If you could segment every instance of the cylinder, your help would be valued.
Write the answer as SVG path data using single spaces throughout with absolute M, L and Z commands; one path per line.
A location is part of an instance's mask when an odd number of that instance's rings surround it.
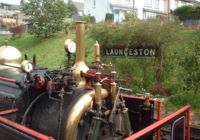
M 80 21 L 76 23 L 76 38 L 77 42 L 76 40 L 77 45 L 76 52 L 76 61 L 72 69 L 73 69 L 73 77 L 75 81 L 76 81 L 78 86 L 77 88 L 81 88 L 85 86 L 86 85 L 86 81 L 84 77 L 83 79 L 80 74 L 81 70 L 83 72 L 87 72 L 89 69 L 87 65 L 85 63 L 85 53 L 84 40 L 85 26 L 85 22 Z
M 95 60 L 96 62 L 100 62 L 100 46 L 97 40 L 94 46 L 95 47 L 94 54 L 95 52 L 94 56 L 95 54 Z
M 117 92 L 117 83 L 116 82 L 112 82 L 111 84 L 111 88 L 110 95 L 112 104 L 114 104 Z
M 85 22 L 81 21 L 77 21 L 79 22 L 76 22 L 76 34 L 77 46 L 76 61 L 77 63 L 77 61 L 81 61 L 81 62 L 85 61 L 85 51 L 84 42 L 85 26 Z
M 95 102 L 97 109 L 97 110 L 101 110 L 101 101 L 102 103 L 101 97 L 102 99 L 101 94 L 101 88 L 102 90 L 101 85 L 98 81 L 95 85 Z

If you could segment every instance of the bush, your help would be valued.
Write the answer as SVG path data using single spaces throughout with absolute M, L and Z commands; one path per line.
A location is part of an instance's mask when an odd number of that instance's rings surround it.
M 187 5 L 185 6 L 179 7 L 173 11 L 173 13 L 174 15 L 179 17 L 180 20 L 191 20 L 200 19 L 200 6 L 195 6 Z
M 105 20 L 106 21 L 113 22 L 114 20 L 114 15 L 111 13 L 106 13 Z
M 89 23 L 93 24 L 96 23 L 96 20 L 94 16 L 86 15 L 84 16 L 83 17 L 82 15 L 81 20 L 86 22 Z
M 163 49 L 160 55 L 154 59 L 155 58 L 148 58 L 150 59 L 142 58 L 135 59 L 129 58 L 119 58 L 121 59 L 115 58 L 106 58 L 109 63 L 109 61 L 113 62 L 122 74 L 121 75 L 127 79 L 131 86 L 148 89 L 150 85 L 157 83 L 162 82 L 164 77 L 163 75 L 165 71 L 163 67 L 165 63 L 165 51 L 169 44 L 178 39 L 176 38 L 178 28 L 177 23 L 173 22 L 164 22 L 162 23 L 157 20 L 138 21 L 136 20 L 133 22 L 126 22 L 122 24 L 101 23 L 97 24 L 90 29 L 90 35 L 94 40 L 98 40 L 102 48 L 107 47 L 114 47 L 118 46 L 129 47 L 152 47 L 158 49 L 156 50 Z M 162 81 L 158 81 L 161 79 L 162 77 Z

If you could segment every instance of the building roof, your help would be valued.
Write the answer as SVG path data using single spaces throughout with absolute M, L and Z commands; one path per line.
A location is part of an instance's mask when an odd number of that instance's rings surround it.
M 4 9 L 5 5 L 8 9 L 9 10 L 20 10 L 20 5 L 16 5 L 4 3 L 0 3 L 0 9 Z

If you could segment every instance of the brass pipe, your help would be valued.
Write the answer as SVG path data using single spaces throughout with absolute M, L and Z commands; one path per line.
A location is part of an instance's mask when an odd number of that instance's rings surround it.
M 84 62 L 85 60 L 85 51 L 84 42 L 85 26 L 85 22 L 83 21 L 80 21 L 76 22 L 76 35 L 77 45 L 77 49 L 76 62 L 79 61 Z
M 96 62 L 100 62 L 100 46 L 97 40 L 96 43 L 94 45 L 94 50 L 95 60 Z
M 78 126 L 81 119 L 88 110 L 92 108 L 92 105 L 95 94 L 95 92 L 96 91 L 92 90 L 87 92 L 82 96 L 81 96 L 77 102 L 73 105 L 68 117 L 65 123 L 65 129 L 64 140 L 76 140 L 78 132 Z M 101 96 L 103 99 L 107 97 L 108 95 L 108 91 L 106 89 L 102 89 Z
M 101 110 L 101 103 L 102 101 L 101 96 L 101 92 L 102 88 L 101 85 L 102 87 L 101 83 L 97 82 L 95 85 L 95 104 L 98 111 Z
M 73 78 L 77 81 L 78 87 L 79 88 L 80 88 L 84 87 L 86 83 L 85 78 L 82 78 L 80 74 L 81 71 L 86 72 L 90 69 L 88 67 L 85 63 L 85 51 L 84 42 L 85 26 L 85 22 L 81 21 L 77 22 L 76 23 L 76 38 L 77 42 L 76 40 L 77 45 L 76 56 L 76 61 L 73 67 Z
M 117 88 L 117 83 L 116 82 L 112 82 L 111 85 L 111 90 L 110 88 L 111 92 L 110 90 L 110 96 L 112 104 L 114 104 L 115 100 L 116 100 Z

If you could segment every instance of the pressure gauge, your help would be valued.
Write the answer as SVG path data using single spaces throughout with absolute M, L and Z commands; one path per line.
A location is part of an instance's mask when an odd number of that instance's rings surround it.
M 33 65 L 30 61 L 26 60 L 24 60 L 21 65 L 22 68 L 25 72 L 29 73 L 29 72 L 33 71 Z
M 65 46 L 65 51 L 72 53 L 75 53 L 76 51 L 76 46 L 75 42 L 70 39 L 68 39 L 65 41 L 64 48 Z

